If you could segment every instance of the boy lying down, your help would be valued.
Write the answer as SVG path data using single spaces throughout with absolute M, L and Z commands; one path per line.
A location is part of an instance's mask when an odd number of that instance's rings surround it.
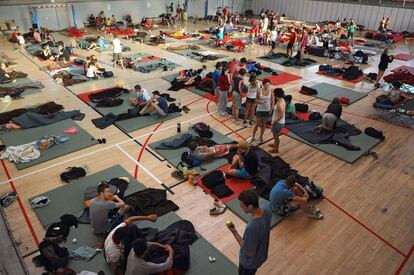
M 192 154 L 196 159 L 200 161 L 204 161 L 210 159 L 219 158 L 223 157 L 229 153 L 231 149 L 238 149 L 239 145 L 240 144 L 219 144 L 208 147 L 209 146 L 199 146 L 195 143 L 193 142 L 188 145 L 188 146 Z

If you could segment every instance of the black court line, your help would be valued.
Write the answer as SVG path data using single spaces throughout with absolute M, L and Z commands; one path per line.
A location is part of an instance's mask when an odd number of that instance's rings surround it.
M 39 249 L 36 250 L 22 256 L 23 260 L 24 259 L 37 253 L 38 251 L 39 253 Z
M 170 189 L 172 188 L 167 186 L 163 183 L 161 183 L 161 187 L 162 185 L 170 194 L 174 195 L 175 193 Z

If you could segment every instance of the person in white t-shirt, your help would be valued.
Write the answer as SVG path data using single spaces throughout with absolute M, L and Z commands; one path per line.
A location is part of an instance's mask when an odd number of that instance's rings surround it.
M 114 40 L 112 41 L 113 47 L 113 62 L 114 62 L 113 66 L 115 67 L 117 63 L 123 68 L 124 68 L 122 54 L 122 46 L 120 41 L 116 34 L 115 36 L 114 34 Z
M 86 76 L 91 79 L 96 79 L 98 78 L 97 73 L 97 68 L 95 63 L 92 59 L 91 63 L 90 61 L 87 67 Z
M 105 240 L 104 247 L 104 252 L 105 258 L 107 262 L 110 266 L 112 271 L 117 275 L 118 269 L 123 259 L 123 247 L 122 242 L 127 235 L 128 229 L 128 225 L 136 221 L 145 220 L 155 222 L 157 219 L 157 215 L 154 214 L 146 216 L 132 216 L 127 219 L 112 230 L 108 235 Z
M 271 45 L 271 49 L 269 53 L 268 54 L 269 56 L 273 55 L 277 44 L 277 37 L 278 35 L 276 29 L 273 27 L 271 27 L 270 41 Z
M 143 88 L 139 85 L 135 85 L 134 89 L 129 92 L 135 92 L 136 94 L 136 96 L 129 98 L 129 100 L 131 104 L 138 107 L 139 106 L 143 107 L 144 106 L 149 102 L 151 101 L 151 97 L 147 90 Z

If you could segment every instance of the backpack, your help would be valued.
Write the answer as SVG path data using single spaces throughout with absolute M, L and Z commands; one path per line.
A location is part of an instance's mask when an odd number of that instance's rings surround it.
M 319 66 L 319 71 L 327 71 L 332 69 L 332 66 L 331 65 L 323 64 Z
M 298 113 L 307 113 L 309 109 L 309 106 L 306 104 L 299 103 L 295 103 L 295 108 Z
M 312 112 L 309 116 L 309 120 L 318 120 L 322 119 L 322 115 L 318 112 Z
M 360 70 L 358 66 L 351 66 L 347 68 L 346 68 L 342 76 L 343 76 L 343 79 L 348 80 L 352 80 L 356 79 L 362 75 L 363 74 L 361 70 Z
M 320 187 L 316 185 L 311 181 L 304 186 L 304 189 L 308 192 L 310 201 L 311 200 L 316 200 L 321 199 L 325 196 L 323 196 L 323 192 L 324 190 Z
M 44 240 L 46 240 L 51 241 L 55 243 L 59 243 L 65 241 L 66 241 L 66 239 L 69 234 L 70 229 L 68 225 L 66 223 L 62 222 L 55 222 L 57 223 L 53 223 L 47 228 Z
M 103 73 L 103 77 L 106 78 L 112 77 L 114 75 L 112 71 L 106 71 Z
M 75 63 L 79 65 L 82 65 L 86 63 L 86 61 L 82 59 L 78 58 L 75 58 L 74 60 L 74 64 Z
M 374 138 L 380 139 L 382 142 L 385 138 L 385 136 L 384 136 L 382 131 L 376 130 L 375 128 L 371 127 L 367 127 L 364 132 L 365 134 Z
M 317 95 L 317 90 L 313 88 L 309 87 L 303 85 L 301 88 L 300 93 L 307 95 Z
M 33 261 L 36 262 L 45 267 L 46 271 L 53 272 L 60 268 L 66 267 L 69 260 L 69 253 L 67 248 L 61 247 L 57 244 L 47 240 L 45 240 L 40 243 L 39 247 L 40 255 L 33 258 Z
M 69 167 L 65 169 L 69 170 L 68 171 L 61 173 L 60 176 L 61 180 L 68 183 L 71 180 L 77 179 L 86 175 L 86 172 L 84 168 L 80 167 Z
M 210 126 L 202 122 L 198 122 L 193 126 L 194 130 L 198 133 L 200 137 L 207 138 L 211 138 L 213 136 L 213 132 L 210 130 Z
M 216 170 L 209 173 L 202 178 L 201 181 L 203 185 L 210 189 L 212 189 L 217 186 L 223 184 L 225 184 L 225 180 L 223 172 L 219 171 L 220 170 Z
M 181 161 L 186 164 L 187 164 L 189 168 L 196 167 L 201 165 L 201 162 L 197 159 L 195 157 L 190 151 L 186 151 L 188 152 L 183 152 L 181 156 Z

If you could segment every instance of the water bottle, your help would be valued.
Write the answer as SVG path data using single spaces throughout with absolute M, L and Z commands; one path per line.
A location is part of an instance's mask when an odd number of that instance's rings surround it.
M 177 125 L 177 133 L 180 133 L 181 131 L 181 123 L 178 122 Z

